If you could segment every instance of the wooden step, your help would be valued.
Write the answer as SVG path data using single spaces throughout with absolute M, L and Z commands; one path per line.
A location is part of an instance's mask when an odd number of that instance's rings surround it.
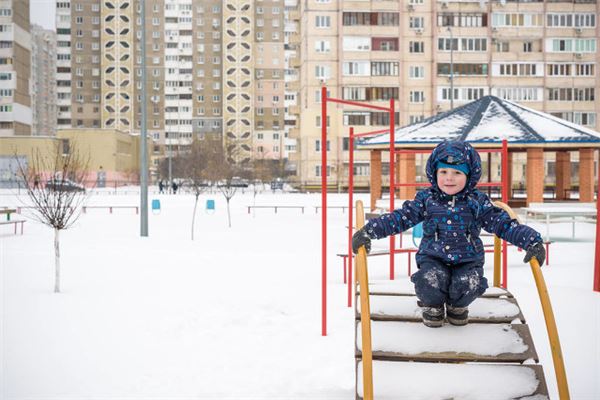
M 447 364 L 411 363 L 384 361 L 375 360 L 373 364 L 373 384 L 374 398 L 378 400 L 404 399 L 419 400 L 442 399 L 485 399 L 504 400 L 526 398 L 540 400 L 549 398 L 542 367 L 535 365 L 471 364 Z M 357 398 L 362 399 L 363 392 L 362 371 L 362 362 L 358 361 L 356 367 L 356 387 Z
M 408 296 L 415 296 L 414 285 L 409 280 L 405 279 L 393 280 L 395 281 L 385 280 L 378 280 L 369 282 L 369 291 L 371 295 L 385 295 Z M 489 287 L 481 297 L 491 297 L 512 298 L 513 296 L 510 292 L 504 289 L 496 287 Z M 360 287 L 357 285 L 357 294 L 360 294 Z
M 382 321 L 421 321 L 421 310 L 417 303 L 417 298 L 413 296 L 377 295 L 371 295 L 370 299 L 371 319 Z M 526 322 L 515 298 L 477 298 L 469 307 L 469 322 L 486 323 L 510 323 L 516 320 L 520 320 L 522 324 Z M 360 302 L 357 295 L 356 305 L 357 309 L 355 318 L 360 319 Z
M 447 324 L 439 328 L 429 328 L 419 322 L 371 321 L 371 329 L 373 358 L 381 360 L 414 361 L 447 362 L 524 362 L 528 360 L 539 361 L 528 326 L 524 324 L 469 324 L 465 326 L 458 327 Z M 362 342 L 361 338 L 360 321 L 356 322 L 356 357 L 361 357 Z

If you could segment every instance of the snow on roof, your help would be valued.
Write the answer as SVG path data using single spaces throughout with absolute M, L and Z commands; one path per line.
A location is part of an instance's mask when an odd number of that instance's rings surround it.
M 404 144 L 436 143 L 444 140 L 453 139 L 465 140 L 471 142 L 482 142 L 495 143 L 507 139 L 509 143 L 543 144 L 548 143 L 600 143 L 600 133 L 595 131 L 539 111 L 493 96 L 485 96 L 480 99 L 464 105 L 447 112 L 430 117 L 418 123 L 396 129 L 395 136 L 395 143 Z M 389 144 L 389 132 L 361 140 L 359 145 L 380 145 Z

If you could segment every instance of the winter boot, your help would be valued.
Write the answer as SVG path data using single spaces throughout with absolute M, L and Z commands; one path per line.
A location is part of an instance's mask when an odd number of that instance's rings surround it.
M 468 307 L 455 307 L 447 304 L 447 319 L 450 324 L 457 326 L 465 326 L 468 322 Z
M 440 306 L 421 306 L 422 316 L 422 320 L 425 325 L 433 328 L 442 327 L 444 322 L 444 305 Z

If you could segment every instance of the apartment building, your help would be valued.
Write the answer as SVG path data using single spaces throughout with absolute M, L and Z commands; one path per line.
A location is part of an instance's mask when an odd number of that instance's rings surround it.
M 32 115 L 29 89 L 31 55 L 31 42 L 29 16 L 29 0 L 0 0 L 0 136 L 31 135 Z
M 321 149 L 328 150 L 328 180 L 340 188 L 348 184 L 348 132 L 351 125 L 360 133 L 389 127 L 388 114 L 334 103 L 328 106 L 328 143 L 320 144 L 320 88 L 324 83 L 331 97 L 366 102 L 388 108 L 391 97 L 396 100 L 396 120 L 398 126 L 403 126 L 490 94 L 519 103 L 600 131 L 600 100 L 596 99 L 600 88 L 597 69 L 600 61 L 598 16 L 600 8 L 596 0 L 508 1 L 411 0 L 366 2 L 354 1 L 308 0 L 300 5 L 301 22 L 300 85 L 299 129 L 292 131 L 299 144 L 291 161 L 298 166 L 298 184 L 307 187 L 319 185 L 321 177 Z M 354 172 L 357 185 L 367 185 L 369 166 L 368 156 L 357 151 Z M 384 162 L 383 175 L 388 170 Z
M 57 124 L 57 111 L 56 72 L 56 32 L 44 29 L 37 25 L 31 25 L 31 32 L 32 45 L 31 56 L 31 80 L 32 126 L 32 135 L 41 136 L 56 136 Z
M 162 146 L 169 157 L 185 151 L 194 138 L 202 138 L 206 135 L 219 135 L 233 163 L 247 163 L 253 159 L 287 159 L 286 145 L 287 129 L 285 119 L 285 86 L 286 66 L 284 24 L 286 12 L 283 0 L 226 1 L 206 0 L 146 0 L 145 6 L 146 98 L 146 126 L 154 141 L 156 151 Z M 142 94 L 142 54 L 141 5 L 139 1 L 93 0 L 57 1 L 57 48 L 58 128 L 111 128 L 137 133 L 141 128 Z

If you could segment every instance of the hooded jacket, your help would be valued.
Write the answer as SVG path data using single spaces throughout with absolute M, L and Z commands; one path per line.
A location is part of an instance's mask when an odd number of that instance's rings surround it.
M 425 257 L 434 257 L 450 265 L 454 265 L 466 262 L 475 262 L 484 263 L 484 248 L 480 236 L 481 228 L 523 249 L 528 249 L 531 245 L 542 241 L 540 234 L 533 229 L 514 220 L 503 210 L 493 205 L 488 196 L 475 188 L 481 176 L 481 160 L 479 155 L 471 145 L 463 141 L 446 141 L 439 144 L 433 151 L 427 162 L 426 173 L 432 187 L 418 192 L 414 200 L 405 202 L 400 208 L 374 219 L 369 220 L 364 229 L 372 239 L 378 239 L 402 232 L 423 221 L 423 237 L 416 256 L 418 264 Z M 465 187 L 462 191 L 454 195 L 448 195 L 438 187 L 435 167 L 438 161 L 456 164 L 466 163 L 469 167 L 469 173 Z

